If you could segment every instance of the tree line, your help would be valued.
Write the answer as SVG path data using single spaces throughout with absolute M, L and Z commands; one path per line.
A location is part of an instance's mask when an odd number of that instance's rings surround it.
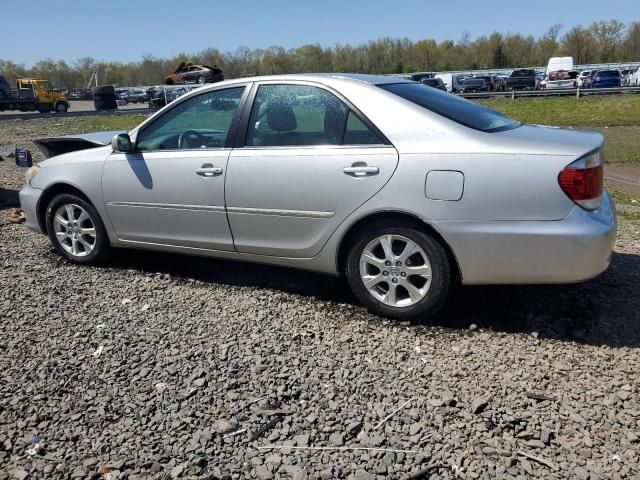
M 153 85 L 162 83 L 165 76 L 173 71 L 180 62 L 187 61 L 197 64 L 216 65 L 224 70 L 226 78 L 257 75 L 312 72 L 347 72 L 387 74 L 426 71 L 466 70 L 544 66 L 551 56 L 573 56 L 575 64 L 626 62 L 640 62 L 640 21 L 625 23 L 616 20 L 594 22 L 587 26 L 578 25 L 566 30 L 561 24 L 552 25 L 540 36 L 496 32 L 473 39 L 467 31 L 457 40 L 437 41 L 433 39 L 411 40 L 407 38 L 382 38 L 355 46 L 339 43 L 327 48 L 315 43 L 289 49 L 277 45 L 262 49 L 239 48 L 232 52 L 224 53 L 215 48 L 208 48 L 196 54 L 180 54 L 171 58 L 158 58 L 150 54 L 144 55 L 140 61 L 126 63 L 110 61 L 99 61 L 89 57 L 80 58 L 70 64 L 63 60 L 43 59 L 29 68 L 23 64 L 0 59 L 0 71 L 11 84 L 21 77 L 48 78 L 54 87 L 65 89 L 86 87 L 93 72 L 97 72 L 101 84 L 112 84 L 118 86 Z

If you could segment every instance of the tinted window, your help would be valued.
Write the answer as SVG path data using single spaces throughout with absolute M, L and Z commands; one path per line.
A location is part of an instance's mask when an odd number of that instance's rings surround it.
M 492 132 L 508 130 L 518 127 L 520 123 L 488 108 L 472 102 L 420 84 L 409 83 L 382 84 L 380 87 L 426 109 L 465 126 L 486 132 Z
M 224 147 L 234 115 L 239 104 L 245 87 L 227 89 L 204 93 L 188 99 L 168 111 L 139 133 L 136 148 L 141 151 L 204 148 L 217 148 Z
M 616 70 L 605 70 L 607 71 L 602 71 L 598 72 L 598 76 L 601 77 L 616 77 L 620 76 L 619 72 Z
M 353 111 L 349 111 L 347 118 L 347 120 L 343 144 L 348 145 L 384 144 L 382 140 L 364 124 L 364 123 Z
M 343 102 L 331 93 L 321 88 L 302 85 L 261 85 L 256 95 L 249 122 L 246 141 L 247 146 L 300 146 L 383 143 L 377 138 L 373 143 L 369 130 Z

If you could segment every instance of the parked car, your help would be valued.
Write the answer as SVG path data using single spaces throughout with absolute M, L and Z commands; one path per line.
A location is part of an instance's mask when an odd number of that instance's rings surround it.
M 587 80 L 589 77 L 591 72 L 589 71 L 583 71 L 578 75 L 577 80 L 577 87 L 582 88 L 587 88 L 588 84 Z
M 128 89 L 118 88 L 119 89 L 114 89 L 114 92 L 117 100 L 120 100 L 126 103 L 128 102 L 129 89 L 128 91 Z
M 485 80 L 485 82 L 487 86 L 487 90 L 490 91 L 494 91 L 495 89 L 495 81 L 493 76 L 492 76 L 486 75 L 488 76 L 474 76 L 474 78 L 481 79 Z
M 631 69 L 632 74 L 631 72 L 630 86 L 640 86 L 640 66 Z
M 631 69 L 625 69 L 620 72 L 621 80 L 621 86 L 629 86 L 631 85 L 631 81 L 632 73 Z
M 182 62 L 174 72 L 174 73 L 165 78 L 165 84 L 170 85 L 178 84 L 195 83 L 201 84 L 210 83 L 215 83 L 224 80 L 224 74 L 222 70 L 216 66 L 198 65 Z
M 436 74 L 434 78 L 440 78 L 443 82 L 448 92 L 454 93 L 458 92 L 462 90 L 462 82 L 466 77 L 461 74 L 441 73 L 443 74 Z
M 179 98 L 189 92 L 191 88 L 187 86 L 182 87 L 174 88 L 162 88 L 154 91 L 154 96 L 148 100 L 150 110 L 151 109 L 159 109 Z
M 592 87 L 596 88 L 621 87 L 621 81 L 620 72 L 617 70 L 599 70 L 593 78 L 592 83 Z
M 486 92 L 490 90 L 485 79 L 476 77 L 472 77 L 464 80 L 462 84 L 462 93 L 467 93 Z
M 524 89 L 528 89 L 532 90 L 536 88 L 537 83 L 535 70 L 531 69 L 519 69 L 513 71 L 506 81 L 506 88 L 511 90 Z
M 418 73 L 411 74 L 409 78 L 414 81 L 419 82 L 423 80 L 421 79 L 428 78 L 433 78 L 435 77 L 435 73 L 431 72 L 416 72 Z
M 577 88 L 577 83 L 578 71 L 566 71 L 562 70 L 560 71 L 553 71 L 546 75 L 544 80 L 539 83 L 539 89 L 552 89 L 573 88 Z
M 141 89 L 132 89 L 128 91 L 127 98 L 128 103 L 141 103 L 148 102 L 149 98 L 145 90 Z
M 193 90 L 130 131 L 116 134 L 107 146 L 65 153 L 30 168 L 19 197 L 28 228 L 48 235 L 57 253 L 73 263 L 90 264 L 106 260 L 111 246 L 159 250 L 296 267 L 334 275 L 344 274 L 356 297 L 372 311 L 385 317 L 424 318 L 442 307 L 455 284 L 565 283 L 585 280 L 600 274 L 609 264 L 616 233 L 616 219 L 612 200 L 603 188 L 602 134 L 522 124 L 486 107 L 409 80 L 380 76 L 338 74 L 241 78 Z
M 497 76 L 493 76 L 494 84 L 494 90 L 497 91 L 506 91 L 505 80 L 506 77 L 495 75 Z
M 423 78 L 420 82 L 428 86 L 439 89 L 444 91 L 448 91 L 442 79 L 438 78 Z
M 73 89 L 66 93 L 67 100 L 92 100 L 92 94 L 90 89 Z

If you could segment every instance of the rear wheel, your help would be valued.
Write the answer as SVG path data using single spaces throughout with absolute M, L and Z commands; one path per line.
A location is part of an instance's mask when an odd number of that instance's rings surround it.
M 58 102 L 56 105 L 56 112 L 60 113 L 64 113 L 67 112 L 67 105 L 63 102 Z
M 387 317 L 403 319 L 424 318 L 434 314 L 444 305 L 452 284 L 452 271 L 446 252 L 442 246 L 436 239 L 411 225 L 386 222 L 379 222 L 368 227 L 361 232 L 354 241 L 348 254 L 346 272 L 349 284 L 356 297 L 372 312 Z
M 71 194 L 59 194 L 52 199 L 47 208 L 46 215 L 46 223 L 48 236 L 56 251 L 62 256 L 73 263 L 86 264 L 92 264 L 99 263 L 105 260 L 109 254 L 110 246 L 106 231 L 99 215 L 91 203 L 79 196 Z
M 205 77 L 201 75 L 202 76 L 198 76 L 197 81 L 198 84 L 204 84 L 206 83 L 206 79 Z

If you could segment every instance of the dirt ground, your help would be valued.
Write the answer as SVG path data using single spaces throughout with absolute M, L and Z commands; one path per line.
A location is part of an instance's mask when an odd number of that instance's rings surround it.
M 640 166 L 636 165 L 607 165 L 605 168 L 605 187 L 631 195 L 640 196 Z

